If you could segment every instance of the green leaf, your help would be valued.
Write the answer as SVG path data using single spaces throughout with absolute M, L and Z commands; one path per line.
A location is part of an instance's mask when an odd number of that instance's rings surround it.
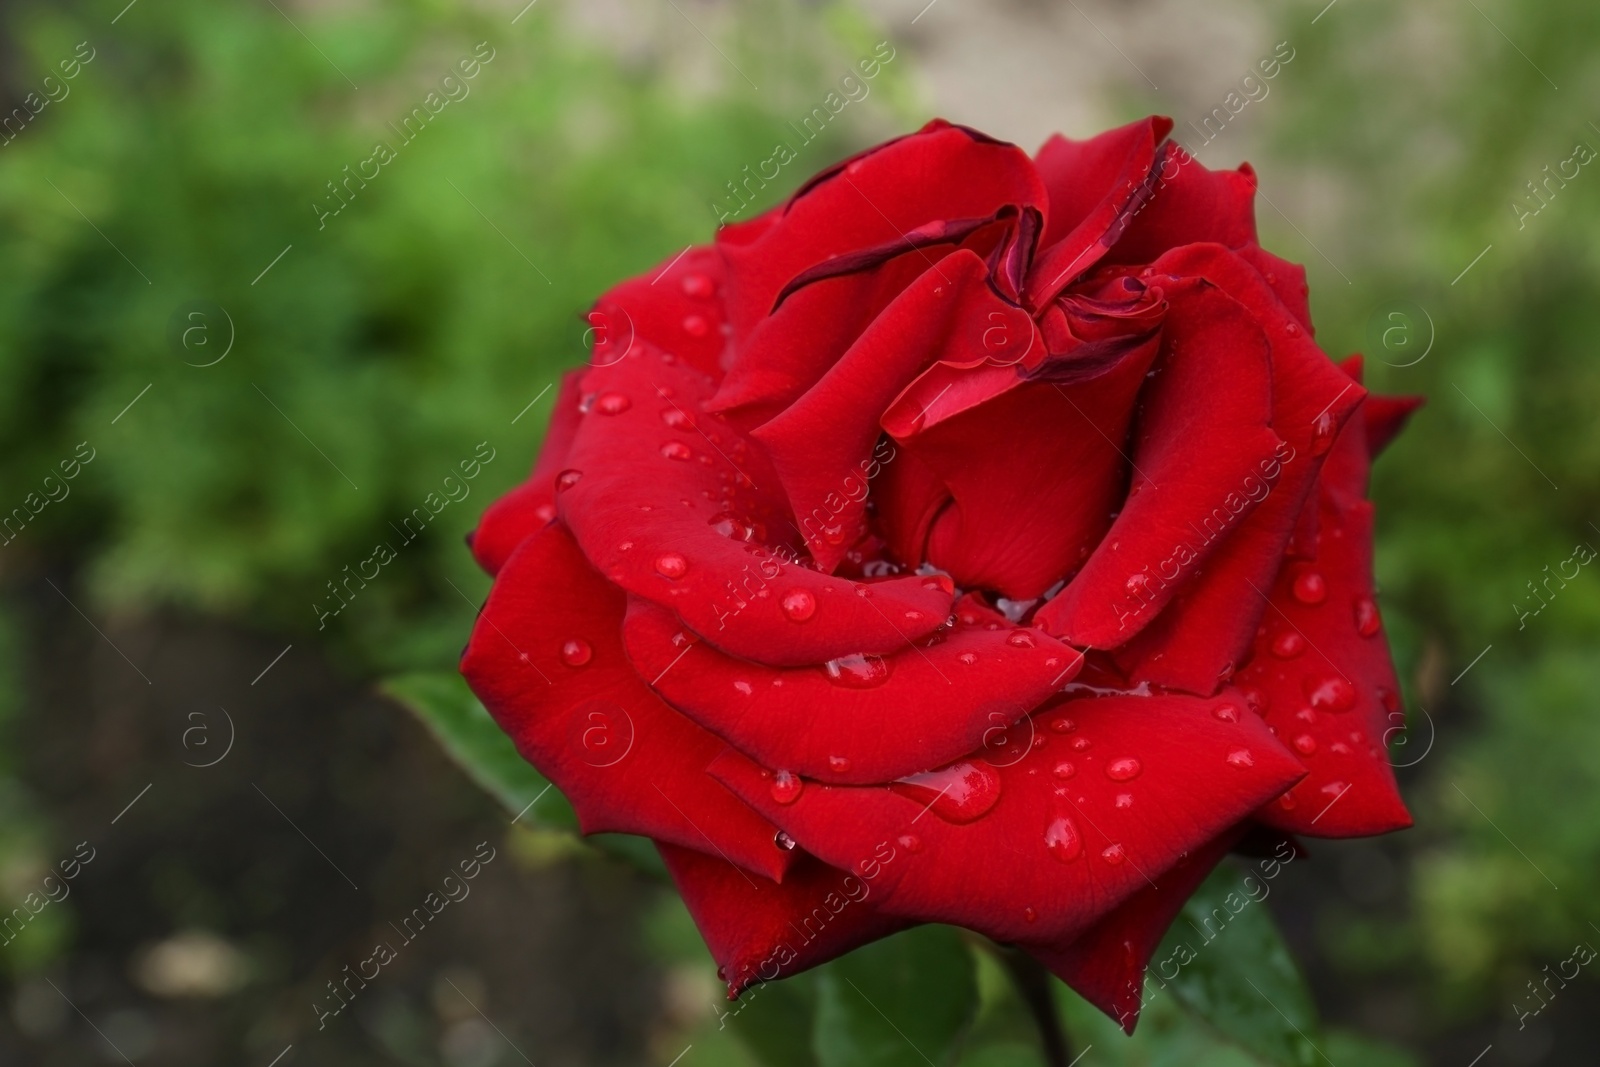
M 1167 992 L 1223 1035 L 1273 1067 L 1312 1067 L 1324 1061 L 1317 1045 L 1318 1024 L 1313 999 L 1263 901 L 1272 883 L 1224 862 L 1189 900 L 1152 960 L 1146 983 L 1146 1002 Z
M 813 1038 L 817 1062 L 823 1067 L 941 1067 L 953 1063 L 977 1009 L 978 993 L 972 958 L 957 931 L 947 927 L 925 925 L 857 950 L 818 972 L 818 998 Z

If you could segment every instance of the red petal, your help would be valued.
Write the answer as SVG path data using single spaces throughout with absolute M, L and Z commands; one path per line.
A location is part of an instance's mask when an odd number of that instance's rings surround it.
M 1175 609 L 1164 612 L 1117 656 L 1132 680 L 1201 693 L 1211 692 L 1246 658 L 1265 604 L 1262 596 L 1275 576 L 1335 434 L 1367 394 L 1324 354 L 1278 299 L 1269 284 L 1243 258 L 1215 245 L 1194 245 L 1165 256 L 1156 267 L 1215 283 L 1248 310 L 1269 341 L 1271 358 L 1272 430 L 1285 442 L 1272 458 L 1230 489 L 1261 498 L 1260 505 L 1228 534 L 1197 576 L 1180 591 Z
M 551 420 L 537 460 L 527 481 L 509 491 L 489 506 L 471 536 L 470 547 L 479 565 L 492 576 L 496 574 L 525 538 L 543 527 L 555 517 L 555 478 L 563 467 L 579 420 L 580 383 L 585 370 L 575 369 L 565 373 L 553 404 Z
M 1174 279 L 1166 288 L 1170 308 L 1163 334 L 1163 352 L 1143 399 L 1140 426 L 1132 452 L 1133 484 L 1123 508 L 1095 552 L 1064 590 L 1040 610 L 1035 621 L 1074 645 L 1108 648 L 1126 643 L 1157 616 L 1172 597 L 1260 501 L 1246 495 L 1248 485 L 1282 442 L 1270 427 L 1271 405 L 1270 351 L 1265 334 L 1246 307 L 1204 279 Z
M 1215 242 L 1233 249 L 1257 244 L 1253 204 L 1256 182 L 1254 171 L 1246 164 L 1235 170 L 1211 171 L 1175 142 L 1168 142 L 1162 149 L 1151 194 L 1106 257 L 1108 263 L 1149 264 L 1171 249 L 1200 242 Z
M 919 277 L 875 319 L 819 381 L 774 418 L 754 431 L 780 476 L 808 547 L 822 569 L 830 572 L 866 530 L 867 473 L 881 435 L 880 416 L 906 385 L 930 364 L 942 360 L 983 360 L 982 333 L 991 315 L 1002 315 L 1011 308 L 997 297 L 987 283 L 988 266 L 973 252 L 962 249 Z
M 1242 827 L 1234 827 L 1206 843 L 1171 868 L 1156 886 L 1144 886 L 1078 938 L 1059 948 L 1047 945 L 1023 946 L 1068 985 L 1120 1025 L 1131 1036 L 1144 1004 L 1144 979 L 1151 958 L 1187 900 L 1216 867 L 1243 832 Z
M 711 854 L 773 879 L 780 879 L 792 855 L 774 845 L 775 829 L 706 774 L 705 767 L 726 745 L 662 702 L 633 671 L 621 643 L 624 596 L 593 571 L 564 528 L 554 522 L 525 540 L 503 567 L 480 614 L 460 667 L 469 684 L 524 756 L 557 785 L 573 804 L 584 833 L 611 831 L 640 834 Z
M 1082 932 L 1140 888 L 1161 880 L 1183 852 L 1192 852 L 1289 785 L 1304 772 L 1233 693 L 1225 701 L 1178 696 L 1116 696 L 1068 701 L 1031 717 L 1043 744 L 1003 768 L 974 758 L 913 786 L 843 787 L 810 783 L 780 804 L 763 769 L 730 749 L 711 771 L 808 850 L 836 866 L 850 865 L 888 841 L 894 853 L 882 860 L 883 912 L 908 918 L 961 925 L 1005 942 L 1059 940 Z
M 1320 491 L 1321 533 L 1313 562 L 1286 561 L 1271 591 L 1271 603 L 1249 665 L 1237 679 L 1264 708 L 1266 719 L 1310 771 L 1304 781 L 1256 815 L 1262 822 L 1286 831 L 1312 836 L 1343 837 L 1383 833 L 1411 825 L 1384 747 L 1390 732 L 1404 726 L 1397 679 L 1373 594 L 1372 553 L 1372 505 L 1364 500 L 1344 504 L 1332 491 Z M 1359 416 L 1349 422 L 1336 449 L 1365 450 L 1365 426 Z
M 628 359 L 590 371 L 583 387 L 601 397 L 577 431 L 568 461 L 577 478 L 558 494 L 558 510 L 596 568 L 624 590 L 672 608 L 693 631 L 735 656 L 781 665 L 817 663 L 847 655 L 891 653 L 936 629 L 949 614 L 951 591 L 910 577 L 872 584 L 870 598 L 856 595 L 852 583 L 796 564 L 795 532 L 778 479 L 759 452 L 721 417 L 703 410 L 716 385 L 712 379 L 640 341 Z M 606 415 L 604 401 L 608 393 L 629 399 L 625 408 Z
M 796 853 L 796 861 L 781 885 L 762 878 L 743 879 L 735 868 L 698 852 L 662 845 L 657 846 L 728 987 L 730 1000 L 752 985 L 791 976 L 912 925 L 904 920 L 882 915 L 876 910 L 872 879 L 831 867 L 804 853 Z
M 1027 292 L 1033 307 L 1043 307 L 1070 282 L 1090 270 L 1120 238 L 1124 228 L 1150 194 L 1157 146 L 1173 127 L 1170 119 L 1152 116 L 1081 142 L 1054 135 L 1037 153 L 1036 165 L 1049 194 L 1049 208 L 1040 253 L 1028 277 Z
M 723 258 L 714 247 L 704 246 L 688 248 L 647 272 L 618 285 L 600 297 L 589 317 L 597 335 L 593 361 L 597 366 L 616 362 L 625 357 L 629 341 L 640 340 L 649 342 L 707 372 L 718 373 L 727 343 L 720 293 L 725 286 Z M 611 344 L 604 348 L 599 341 L 609 333 Z
M 905 240 L 921 227 L 956 220 L 992 217 L 1006 207 L 1043 207 L 1045 193 L 1029 157 L 1016 146 L 994 141 L 967 129 L 935 121 L 916 134 L 883 145 L 813 179 L 789 201 L 778 220 L 756 238 L 718 243 L 729 269 L 729 311 L 737 338 L 742 340 L 756 323 L 770 314 L 780 292 L 798 275 L 832 257 Z
M 1082 656 L 1040 632 L 991 622 L 998 616 L 965 602 L 956 606 L 958 623 L 929 647 L 914 646 L 887 658 L 854 656 L 824 665 L 783 669 L 738 660 L 686 639 L 673 613 L 637 599 L 630 603 L 625 633 L 628 650 L 640 673 L 673 705 L 765 766 L 839 784 L 885 782 L 936 767 L 983 746 L 1057 690 L 1077 672 Z

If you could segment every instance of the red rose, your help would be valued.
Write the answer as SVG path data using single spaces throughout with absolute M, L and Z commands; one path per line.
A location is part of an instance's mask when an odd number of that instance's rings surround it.
M 1365 835 L 1409 825 L 1383 745 L 1400 718 L 1396 680 L 1373 596 L 1368 465 L 1417 403 L 1367 395 L 1357 358 L 1335 365 L 1313 341 L 1303 270 L 1259 248 L 1253 218 L 1253 171 L 1210 172 L 1166 137 L 1171 122 L 1156 117 L 1080 142 L 1054 137 L 1037 155 L 941 121 L 816 176 L 785 204 L 611 291 L 596 304 L 593 363 L 564 378 L 548 439 L 530 480 L 488 510 L 472 547 L 496 580 L 462 663 L 469 682 L 522 752 L 570 797 L 586 829 L 653 837 L 735 994 L 751 983 L 791 974 L 912 923 L 949 922 L 1025 948 L 1131 1029 L 1143 965 L 1187 895 L 1245 834 Z

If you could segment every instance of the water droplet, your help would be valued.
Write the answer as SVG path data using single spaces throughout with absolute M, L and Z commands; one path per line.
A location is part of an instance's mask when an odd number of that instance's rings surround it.
M 1125 851 L 1123 846 L 1119 843 L 1113 843 L 1101 851 L 1101 858 L 1107 863 L 1114 866 L 1119 865 L 1125 860 Z
M 924 616 L 922 612 L 913 610 L 904 611 L 904 617 L 907 621 L 916 622 L 921 620 Z
M 686 427 L 690 421 L 686 412 L 679 408 L 673 407 L 661 411 L 662 420 L 668 427 L 676 429 Z
M 897 838 L 898 843 L 910 853 L 919 853 L 922 849 L 922 842 L 915 834 L 906 834 Z
M 1313 425 L 1310 446 L 1311 453 L 1316 457 L 1325 454 L 1332 445 L 1336 428 L 1336 420 L 1330 411 L 1324 411 L 1316 419 Z
M 1316 711 L 1309 707 L 1305 707 L 1296 712 L 1296 719 L 1309 724 L 1314 723 L 1317 719 Z
M 1064 734 L 1072 732 L 1076 729 L 1076 724 L 1072 719 L 1065 717 L 1058 717 L 1051 720 L 1050 727 L 1053 732 Z
M 1295 577 L 1292 588 L 1294 599 L 1307 606 L 1319 605 L 1326 599 L 1327 591 L 1326 581 L 1321 574 L 1314 570 L 1304 569 Z
M 1270 706 L 1270 699 L 1264 691 L 1254 687 L 1246 687 L 1240 690 L 1245 699 L 1247 704 L 1252 711 L 1261 716 L 1265 715 Z
M 1033 648 L 1036 644 L 1035 638 L 1029 630 L 1019 629 L 1012 632 L 1007 638 L 1007 644 L 1014 647 L 1023 648 Z
M 965 665 L 972 665 L 976 663 L 978 659 L 975 653 L 967 652 L 959 655 L 958 661 Z
M 551 521 L 555 518 L 555 509 L 553 505 L 547 504 L 539 506 L 535 511 L 536 518 L 543 523 L 547 523 Z
M 1090 741 L 1086 738 L 1081 737 L 1076 739 L 1072 742 L 1071 746 L 1074 751 L 1082 752 L 1091 747 Z
M 828 758 L 829 769 L 835 773 L 842 774 L 848 772 L 851 766 L 851 762 L 847 757 L 835 755 Z
M 742 695 L 749 696 L 753 694 L 753 687 L 748 681 L 740 680 L 736 680 L 733 684 L 734 689 Z
M 1349 788 L 1347 783 L 1340 781 L 1331 781 L 1320 788 L 1320 792 L 1325 795 L 1332 797 L 1336 797 Z
M 685 276 L 681 283 L 681 288 L 684 294 L 696 299 L 705 299 L 714 294 L 714 284 L 708 276 L 701 273 L 692 273 Z
M 1226 758 L 1226 762 L 1233 767 L 1246 768 L 1254 766 L 1253 754 L 1247 749 L 1241 748 L 1231 751 Z
M 1115 781 L 1125 781 L 1133 779 L 1141 773 L 1142 767 L 1139 760 L 1130 757 L 1115 759 L 1106 764 L 1105 771 L 1108 777 Z
M 1335 675 L 1319 679 L 1315 678 L 1306 678 L 1302 684 L 1303 691 L 1312 708 L 1323 711 L 1346 712 L 1355 706 L 1357 695 L 1353 686 L 1346 678 Z
M 797 846 L 797 842 L 785 832 L 780 830 L 775 835 L 774 842 L 779 848 L 785 851 L 793 851 Z
M 1114 802 L 1114 807 L 1118 809 L 1129 809 L 1133 804 L 1133 797 L 1131 794 L 1123 793 L 1116 796 Z
M 1299 734 L 1293 740 L 1293 747 L 1302 754 L 1309 756 L 1317 751 L 1318 745 L 1315 737 L 1309 734 Z
M 634 546 L 634 542 L 625 540 L 625 541 L 619 543 L 618 548 L 619 551 L 626 552 L 632 550 Z
M 1291 321 L 1286 324 L 1286 331 L 1290 337 L 1298 337 L 1301 332 L 1301 328 L 1297 322 Z
M 1024 908 L 1023 913 L 1024 921 L 1031 924 L 1037 921 L 1037 912 L 1033 907 L 1029 906 Z
M 780 770 L 774 773 L 770 786 L 770 793 L 773 799 L 780 804 L 786 805 L 791 804 L 797 800 L 801 794 L 804 786 L 801 778 L 789 770 Z
M 1070 818 L 1063 816 L 1052 821 L 1046 829 L 1044 836 L 1045 844 L 1051 856 L 1062 862 L 1072 862 L 1082 854 L 1082 839 L 1077 827 Z
M 632 405 L 631 399 L 623 394 L 615 392 L 609 392 L 599 396 L 594 405 L 594 410 L 605 415 L 617 415 L 628 411 Z
M 1291 792 L 1286 792 L 1278 798 L 1278 805 L 1284 810 L 1292 810 L 1297 806 L 1297 802 Z
M 566 469 L 559 473 L 556 479 L 555 484 L 557 491 L 569 489 L 581 479 L 582 471 L 575 469 Z
M 785 615 L 790 619 L 797 622 L 803 622 L 811 618 L 815 613 L 817 605 L 815 598 L 809 591 L 802 589 L 793 589 L 784 594 L 781 600 L 781 607 Z
M 949 822 L 960 824 L 972 822 L 988 812 L 999 799 L 1001 784 L 998 772 L 987 764 L 963 761 L 941 769 L 899 779 L 894 785 L 895 790 L 930 807 L 934 813 Z
M 1293 659 L 1303 652 L 1306 644 L 1305 640 L 1296 630 L 1286 630 L 1279 633 L 1272 641 L 1271 650 L 1274 655 L 1282 659 Z
M 688 565 L 687 560 L 681 554 L 668 552 L 658 556 L 655 562 L 655 568 L 659 574 L 670 579 L 676 579 L 682 577 L 686 572 Z
M 706 317 L 696 314 L 691 314 L 683 319 L 681 324 L 684 331 L 692 337 L 697 338 L 706 336 L 710 329 L 710 322 Z
M 1353 610 L 1356 629 L 1359 634 L 1364 637 L 1371 637 L 1376 635 L 1381 627 L 1381 620 L 1377 606 L 1374 600 L 1368 596 L 1361 596 L 1356 598 L 1353 604 Z
M 1142 572 L 1137 572 L 1129 577 L 1125 583 L 1125 589 L 1128 594 L 1136 596 L 1143 594 L 1148 589 L 1149 583 L 1148 576 Z
M 1224 703 L 1213 709 L 1213 715 L 1219 720 L 1232 723 L 1238 721 L 1239 717 L 1239 710 L 1236 705 L 1229 703 Z
M 592 648 L 588 643 L 580 639 L 570 639 L 563 644 L 560 651 L 561 660 L 570 667 L 580 667 L 588 663 L 592 657 Z
M 680 442 L 670 441 L 661 446 L 660 453 L 663 457 L 679 461 L 687 461 L 692 458 L 692 453 L 688 446 Z
M 1074 777 L 1076 773 L 1076 768 L 1074 764 L 1069 761 L 1063 760 L 1054 765 L 1052 772 L 1056 778 L 1064 780 Z

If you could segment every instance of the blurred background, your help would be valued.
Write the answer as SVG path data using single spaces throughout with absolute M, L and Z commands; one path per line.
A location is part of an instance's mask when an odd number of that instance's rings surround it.
M 1378 468 L 1379 578 L 1412 720 L 1391 742 L 1417 828 L 1376 841 L 1313 844 L 1268 903 L 1310 982 L 1325 1031 L 1319 1056 L 1343 1064 L 1592 1064 L 1600 1037 L 1595 968 L 1554 985 L 1547 980 L 1580 944 L 1600 944 L 1600 570 L 1586 566 L 1600 546 L 1600 171 L 1600 8 L 1586 0 L 1333 0 L 1067 0 L 863 0 L 859 3 L 690 0 L 54 0 L 0 4 L 0 910 L 27 907 L 0 935 L 0 1063 L 559 1065 L 761 1063 L 764 1027 L 730 1017 L 688 917 L 658 880 L 567 835 L 555 800 L 516 822 L 379 683 L 400 673 L 450 672 L 487 586 L 461 544 L 485 504 L 525 475 L 542 434 L 557 373 L 585 358 L 585 310 L 601 290 L 709 238 L 734 181 L 883 42 L 893 58 L 764 194 L 766 206 L 842 155 L 940 115 L 1033 148 L 1053 130 L 1080 137 L 1158 111 L 1208 166 L 1256 165 L 1264 244 L 1308 266 L 1320 341 L 1333 356 L 1364 350 L 1375 388 L 1430 399 Z M 1129 1042 L 1063 996 L 1072 1038 L 1090 1063 L 1266 1063 L 1155 1007 Z M 336 1018 L 318 1018 L 333 983 L 482 843 L 494 853 L 471 888 Z M 981 1009 L 957 1062 L 995 1067 L 1039 1062 L 1014 1001 L 980 968 Z M 353 599 L 330 592 L 465 460 L 491 458 Z M 1277 54 L 1278 76 L 1240 87 L 1259 60 Z

